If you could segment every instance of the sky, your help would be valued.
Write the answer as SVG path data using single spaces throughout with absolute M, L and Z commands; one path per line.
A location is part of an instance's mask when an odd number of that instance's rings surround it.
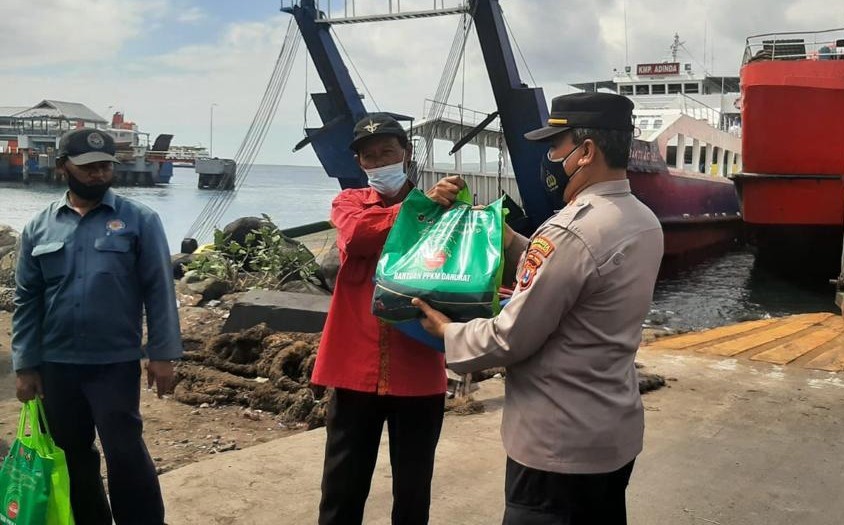
M 213 113 L 213 155 L 231 157 L 236 153 L 263 95 L 291 17 L 280 11 L 280 0 L 3 0 L 0 21 L 0 106 L 31 106 L 44 99 L 80 102 L 107 118 L 118 110 L 150 135 L 173 133 L 175 145 L 210 146 Z M 570 91 L 569 83 L 611 79 L 615 67 L 670 60 L 670 48 L 675 32 L 684 43 L 678 61 L 717 75 L 737 75 L 747 35 L 783 31 L 813 31 L 844 26 L 844 2 L 815 0 L 499 0 L 523 59 L 518 60 L 524 82 L 543 88 L 547 99 Z M 364 103 L 369 108 L 422 117 L 425 98 L 433 98 L 460 17 L 336 26 L 333 31 L 348 53 L 347 64 L 360 91 L 368 91 Z M 311 104 L 306 107 L 306 93 L 323 89 L 301 46 L 277 113 L 257 161 L 268 164 L 313 165 L 319 164 L 309 147 L 293 154 L 292 148 L 303 136 L 303 125 L 319 127 L 319 118 Z M 495 109 L 476 36 L 472 34 L 449 102 L 486 113 Z M 355 0 L 356 14 L 386 13 L 390 0 Z M 431 0 L 393 0 L 405 11 L 431 9 Z M 333 15 L 339 16 L 352 1 L 332 0 Z M 458 5 L 459 0 L 438 0 L 446 6 Z

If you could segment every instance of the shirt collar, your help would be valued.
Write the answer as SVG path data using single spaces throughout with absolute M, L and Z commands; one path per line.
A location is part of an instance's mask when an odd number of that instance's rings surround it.
M 103 205 L 107 206 L 113 210 L 115 209 L 116 201 L 116 195 L 110 187 L 104 195 L 99 205 Z M 56 208 L 56 213 L 57 213 L 64 209 L 71 209 L 69 201 L 69 191 L 66 191 L 62 197 L 58 202 L 58 206 Z
M 373 188 L 367 187 L 366 189 L 368 193 L 364 201 L 365 204 L 370 205 L 383 204 L 383 200 L 380 194 L 376 192 Z
M 583 189 L 577 196 L 575 200 L 584 197 L 593 195 L 600 196 L 629 193 L 631 192 L 629 180 L 627 178 L 622 180 L 606 181 L 593 184 Z

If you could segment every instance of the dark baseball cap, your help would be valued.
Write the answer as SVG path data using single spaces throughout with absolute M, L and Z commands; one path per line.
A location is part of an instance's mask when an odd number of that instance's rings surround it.
M 76 165 L 82 165 L 105 161 L 119 163 L 118 159 L 114 156 L 116 151 L 114 139 L 104 131 L 90 128 L 69 131 L 62 136 L 59 143 L 58 152 L 58 158 L 66 158 Z
M 610 129 L 628 131 L 633 131 L 632 111 L 634 106 L 631 100 L 623 96 L 606 93 L 577 93 L 555 97 L 552 101 L 551 112 L 545 127 L 527 133 L 523 136 L 530 141 L 546 141 L 558 134 L 574 128 Z
M 398 121 L 391 116 L 385 113 L 371 113 L 356 123 L 354 129 L 353 140 L 350 145 L 350 149 L 357 152 L 361 142 L 369 138 L 375 136 L 394 136 L 402 139 L 407 140 L 407 133 Z

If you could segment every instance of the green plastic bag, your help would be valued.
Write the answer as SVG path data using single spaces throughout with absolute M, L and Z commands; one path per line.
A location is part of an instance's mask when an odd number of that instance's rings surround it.
M 387 239 L 376 269 L 372 313 L 385 320 L 395 322 L 407 321 L 419 316 L 419 310 L 410 303 L 417 296 L 456 321 L 467 321 L 475 318 L 495 316 L 500 309 L 498 292 L 503 272 L 503 221 L 502 198 L 483 209 L 473 210 L 469 189 L 464 187 L 453 206 L 446 210 L 418 190 L 412 190 L 403 203 Z
M 54 442 L 50 434 L 41 400 L 35 399 L 24 404 L 21 411 L 17 436 L 0 470 L 0 525 L 74 525 L 70 504 L 70 488 L 68 471 L 64 453 Z M 28 426 L 31 433 L 25 434 Z

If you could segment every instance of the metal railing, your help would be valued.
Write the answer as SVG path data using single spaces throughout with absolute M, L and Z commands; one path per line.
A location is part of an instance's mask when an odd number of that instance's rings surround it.
M 487 113 L 471 109 L 458 105 L 449 104 L 426 98 L 423 105 L 423 114 L 426 115 L 430 114 L 431 108 L 438 105 L 438 109 L 442 109 L 441 117 L 470 126 L 475 126 L 489 116 Z M 498 117 L 487 126 L 487 129 L 499 130 Z
M 642 97 L 636 99 L 636 108 L 642 110 L 679 110 L 680 114 L 699 120 L 707 120 L 712 126 L 727 132 L 722 122 L 722 111 L 707 104 L 689 95 L 682 93 L 655 97 Z M 650 115 L 639 117 L 653 120 L 656 116 Z
M 763 60 L 767 61 L 774 60 L 844 60 L 844 28 L 838 28 L 813 32 L 788 32 L 770 33 L 751 36 L 746 39 L 746 45 L 742 64 Z
M 412 15 L 422 13 L 435 13 L 450 14 L 467 10 L 469 5 L 466 0 L 403 0 L 381 0 L 373 13 L 371 6 L 372 2 L 363 2 L 371 8 L 362 11 L 358 8 L 356 0 L 314 0 L 315 8 L 323 14 L 322 19 L 329 21 L 347 19 L 360 17 Z M 301 5 L 302 0 L 281 0 L 281 10 L 290 9 Z

